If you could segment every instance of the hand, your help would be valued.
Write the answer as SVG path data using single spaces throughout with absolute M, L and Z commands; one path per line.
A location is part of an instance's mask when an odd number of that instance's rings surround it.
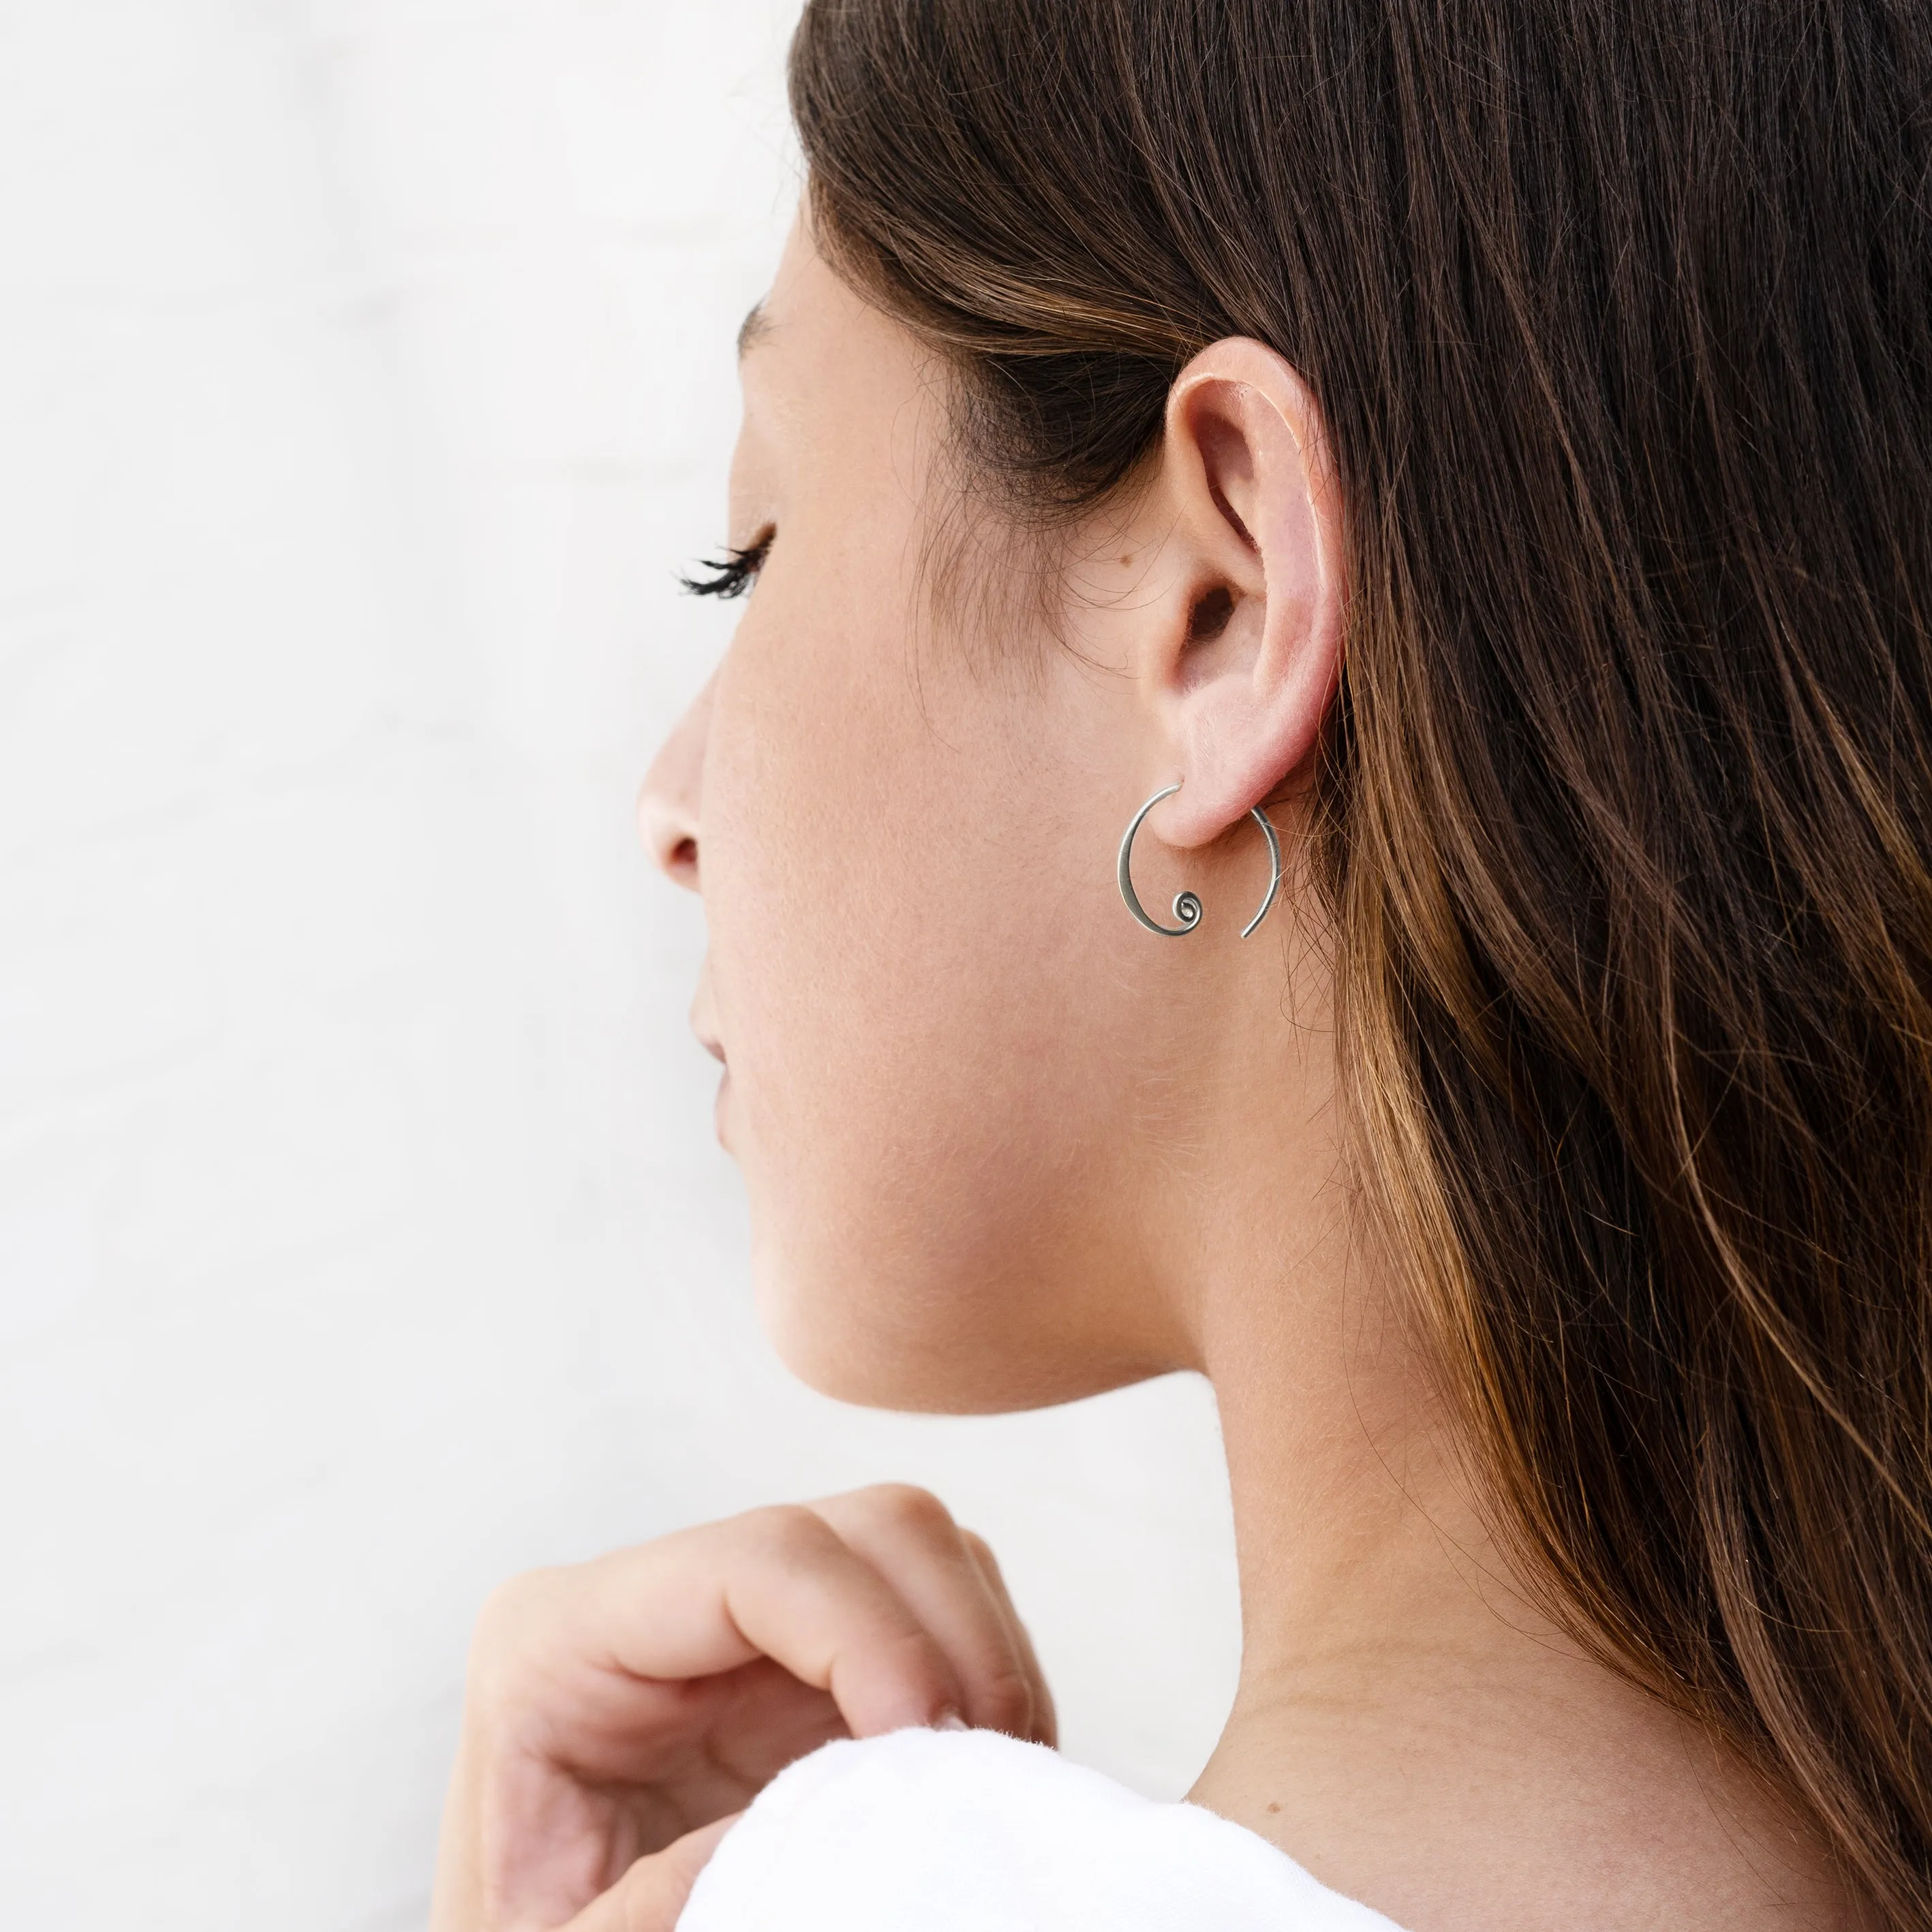
M 484 1609 L 472 1651 L 463 1730 L 443 1824 L 430 1932 L 670 1932 L 703 1864 L 738 1811 L 784 1766 L 830 1738 L 955 1722 L 1054 1743 L 1052 1700 L 989 1550 L 923 1490 L 888 1485 L 801 1506 L 760 1510 L 573 1568 L 535 1572 L 500 1589 Z

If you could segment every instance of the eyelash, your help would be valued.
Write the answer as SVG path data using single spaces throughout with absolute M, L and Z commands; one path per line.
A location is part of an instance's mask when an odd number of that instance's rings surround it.
M 697 574 L 680 579 L 683 590 L 692 595 L 729 599 L 742 596 L 750 589 L 765 561 L 776 532 L 768 531 L 752 545 L 742 550 L 728 547 L 722 559 L 700 560 Z

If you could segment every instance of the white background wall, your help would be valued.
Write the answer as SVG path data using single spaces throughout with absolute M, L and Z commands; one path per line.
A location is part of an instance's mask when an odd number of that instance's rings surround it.
M 1226 1502 L 1206 1391 L 1173 1382 L 1051 1414 L 974 1423 L 917 1421 L 840 1410 L 789 1383 L 749 1321 L 740 1193 L 709 1131 L 712 1073 L 683 1020 L 702 938 L 699 909 L 649 876 L 632 837 L 631 797 L 654 744 L 722 649 L 730 616 L 677 597 L 674 572 L 717 542 L 735 404 L 731 332 L 772 266 L 794 191 L 778 68 L 792 8 L 771 0 L 2 0 L 0 69 L 0 1923 L 40 1932 L 387 1932 L 420 1922 L 469 1620 L 494 1579 L 753 1503 L 895 1475 L 929 1482 L 1000 1546 L 1061 1694 L 1070 1750 L 1149 1790 L 1178 1792 L 1209 1747 L 1232 1685 L 1236 1637 Z

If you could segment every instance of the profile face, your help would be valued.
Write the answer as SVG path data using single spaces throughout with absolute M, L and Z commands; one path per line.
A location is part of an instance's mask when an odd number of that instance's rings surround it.
M 1109 527 L 1078 568 L 1077 595 L 1035 596 L 996 518 L 966 529 L 945 455 L 949 374 L 906 329 L 858 298 L 825 266 L 803 229 L 794 232 L 743 359 L 744 420 L 731 473 L 729 542 L 768 549 L 728 654 L 657 760 L 641 802 L 646 838 L 670 873 L 703 892 L 710 940 L 693 1024 L 725 1064 L 717 1129 L 748 1186 L 760 1312 L 790 1365 L 827 1392 L 884 1406 L 973 1410 L 1060 1400 L 1182 1364 L 1176 1326 L 1150 1287 L 1135 1222 L 1150 1166 L 1187 1158 L 1168 1070 L 1189 1052 L 1188 983 L 1208 948 L 1149 938 L 1125 914 L 1113 884 L 1113 850 L 1139 798 L 1138 713 L 1118 634 L 1138 570 L 1131 531 Z M 1158 853 L 1146 860 L 1150 904 L 1164 878 Z

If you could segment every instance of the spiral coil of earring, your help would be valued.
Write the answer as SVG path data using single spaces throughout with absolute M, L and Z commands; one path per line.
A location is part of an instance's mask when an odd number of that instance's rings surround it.
M 1159 923 L 1143 908 L 1131 880 L 1131 860 L 1133 843 L 1142 824 L 1154 806 L 1182 788 L 1178 782 L 1158 791 L 1144 802 L 1130 823 L 1120 846 L 1116 874 L 1121 896 L 1130 913 L 1145 929 L 1162 936 L 1180 937 L 1195 930 L 1202 916 L 1202 904 L 1193 891 L 1184 890 L 1172 901 L 1172 914 L 1180 923 L 1172 927 Z M 1281 863 L 1279 841 L 1274 827 L 1258 806 L 1250 813 L 1263 832 L 1270 853 L 1271 874 L 1268 891 L 1258 911 L 1240 933 L 1244 940 L 1255 931 L 1272 906 L 1281 880 Z

